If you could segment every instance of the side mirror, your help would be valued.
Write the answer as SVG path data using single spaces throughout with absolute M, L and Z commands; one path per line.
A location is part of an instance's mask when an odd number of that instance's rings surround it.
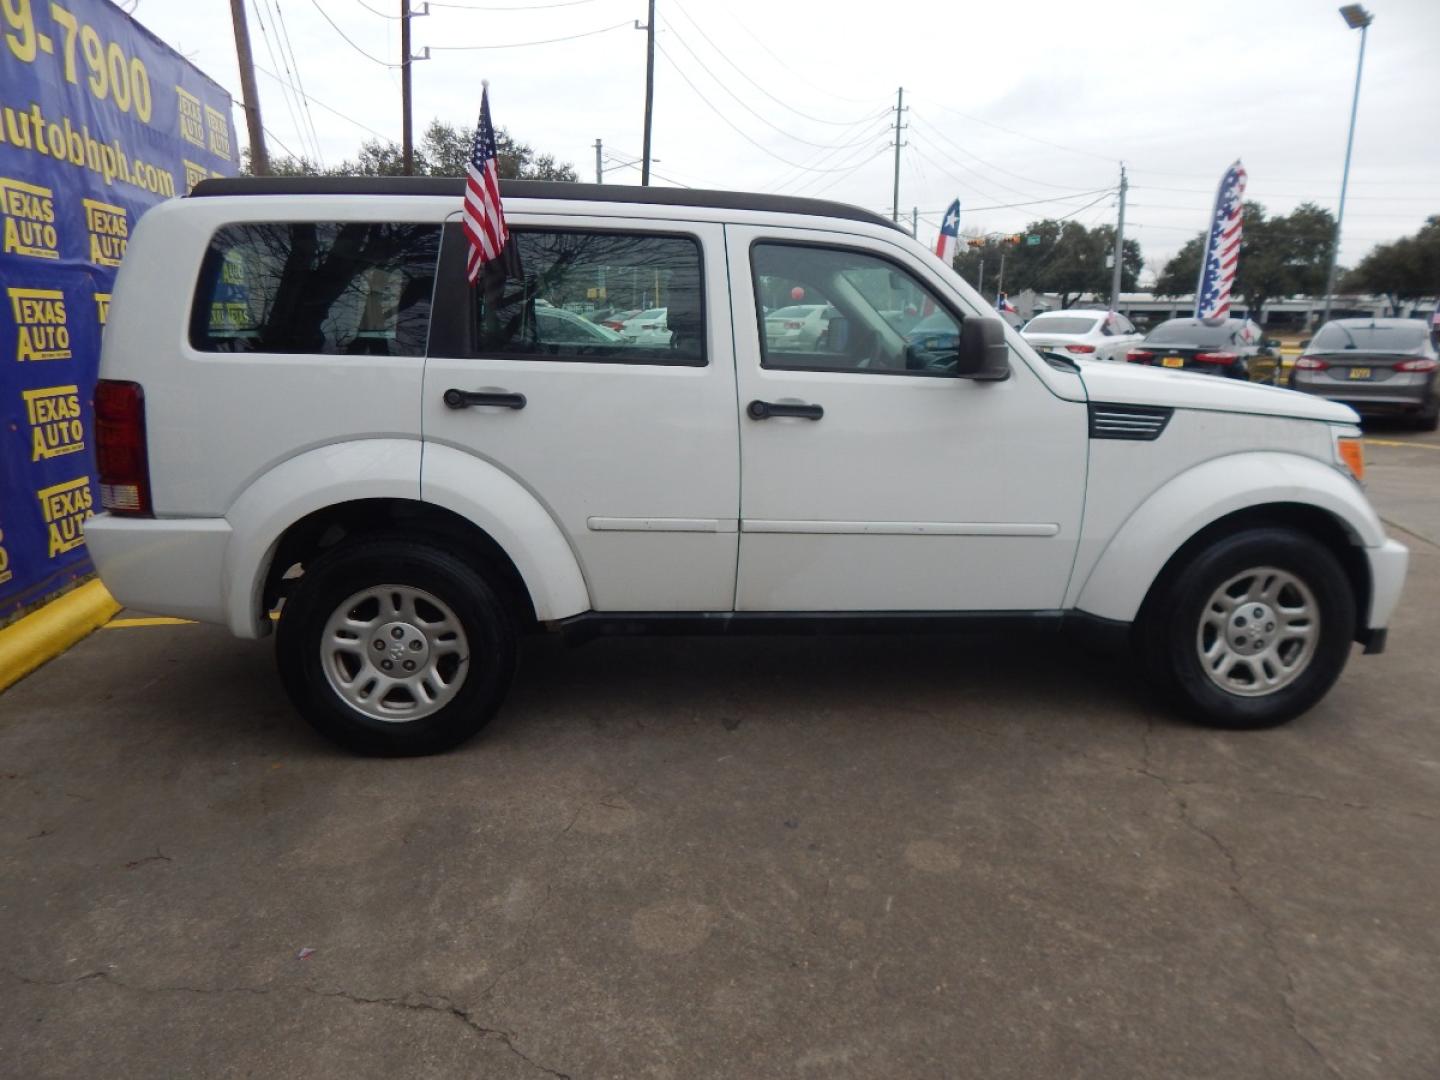
M 1277 338 L 1265 338 L 1262 343 L 1264 348 L 1271 349 L 1279 349 L 1282 345 L 1282 341 Z
M 1308 347 L 1312 339 L 1310 338 L 1303 338 L 1299 343 L 1299 348 L 1303 351 L 1307 347 Z
M 1009 347 L 1005 338 L 1005 325 L 999 318 L 971 317 L 965 319 L 960 333 L 955 371 L 956 377 L 987 381 L 1000 381 L 1010 376 Z

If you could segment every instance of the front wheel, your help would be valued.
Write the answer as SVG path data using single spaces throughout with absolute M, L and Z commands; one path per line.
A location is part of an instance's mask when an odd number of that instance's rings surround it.
M 319 732 L 345 748 L 361 754 L 407 756 L 443 752 L 471 737 L 491 719 L 505 694 L 515 667 L 517 633 L 512 617 L 481 573 L 449 551 L 397 536 L 354 540 L 314 560 L 285 604 L 277 631 L 277 659 L 283 684 L 296 708 Z
M 1355 632 L 1355 598 L 1345 571 L 1328 548 L 1308 535 L 1286 528 L 1255 528 L 1224 537 L 1194 555 L 1170 581 L 1149 598 L 1137 628 L 1138 644 L 1153 679 L 1186 714 L 1211 725 L 1229 728 L 1258 728 L 1280 724 L 1307 710 L 1323 697 L 1342 672 Z

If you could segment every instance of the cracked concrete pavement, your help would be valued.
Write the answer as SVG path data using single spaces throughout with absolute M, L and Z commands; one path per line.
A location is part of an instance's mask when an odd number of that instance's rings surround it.
M 761 1077 L 1432 1078 L 1440 1074 L 1440 733 L 1437 729 L 1440 557 L 1437 511 L 1416 494 L 1440 481 L 1440 449 L 1375 447 L 1375 503 L 1412 531 L 1412 574 L 1385 656 L 1354 658 L 1334 693 L 1311 714 L 1276 732 L 1220 733 L 1185 725 L 1156 707 L 1123 660 L 1098 659 L 1054 637 L 1000 641 L 948 638 L 602 641 L 573 652 L 546 641 L 528 648 L 511 703 L 483 737 L 445 758 L 366 762 L 336 753 L 293 717 L 275 681 L 269 643 L 233 642 L 222 629 L 188 626 L 100 632 L 0 698 L 0 1074 L 19 1077 Z

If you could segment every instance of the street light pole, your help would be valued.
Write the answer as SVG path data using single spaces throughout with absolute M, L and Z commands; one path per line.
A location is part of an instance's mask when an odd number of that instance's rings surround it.
M 1340 12 L 1350 29 L 1361 29 L 1361 39 L 1355 84 L 1353 95 L 1340 197 L 1329 263 L 1321 324 L 1329 321 L 1335 281 L 1352 152 L 1368 27 L 1373 21 L 1374 16 L 1366 11 L 1362 5 L 1352 4 L 1339 8 Z

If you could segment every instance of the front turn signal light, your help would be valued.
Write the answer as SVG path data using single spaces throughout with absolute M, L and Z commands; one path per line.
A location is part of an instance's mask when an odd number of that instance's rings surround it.
M 1357 482 L 1364 480 L 1365 466 L 1362 440 L 1357 437 L 1342 437 L 1337 439 L 1337 448 L 1340 459 Z

